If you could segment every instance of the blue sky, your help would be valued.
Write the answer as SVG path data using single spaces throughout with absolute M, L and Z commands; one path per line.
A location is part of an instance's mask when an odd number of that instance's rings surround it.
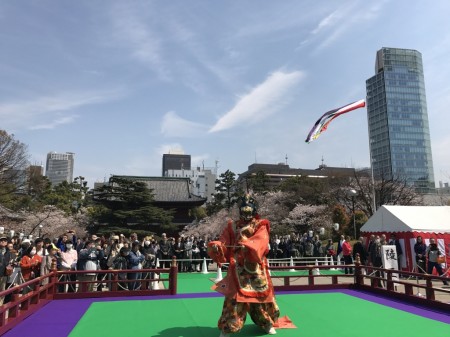
M 309 144 L 304 141 L 313 124 L 324 112 L 365 97 L 365 80 L 374 75 L 376 51 L 385 46 L 420 50 L 423 57 L 435 176 L 436 181 L 450 181 L 450 135 L 448 131 L 450 98 L 450 19 L 450 1 L 444 0 L 430 2 L 405 0 L 389 1 L 309 1 L 287 0 L 210 1 L 204 0 L 152 1 L 28 0 L 30 1 L 0 1 L 0 126 L 28 146 L 31 162 L 45 165 L 46 154 L 51 151 L 75 153 L 75 176 L 82 175 L 92 184 L 112 174 L 161 176 L 162 154 L 177 150 L 192 155 L 192 166 L 213 167 L 218 160 L 219 173 L 229 169 L 236 173 L 243 173 L 251 163 L 285 163 L 296 168 L 317 168 L 322 159 L 328 166 L 369 167 L 369 153 L 366 109 L 360 109 L 336 119 L 319 139 Z

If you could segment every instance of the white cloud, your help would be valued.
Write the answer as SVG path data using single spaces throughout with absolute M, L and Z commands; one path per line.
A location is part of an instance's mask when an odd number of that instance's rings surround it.
M 153 9 L 144 8 L 144 9 L 134 7 L 134 4 L 126 3 L 120 3 L 120 5 L 115 5 L 111 11 L 111 16 L 115 30 L 114 31 L 114 36 L 118 42 L 130 50 L 131 56 L 143 64 L 145 64 L 155 72 L 161 80 L 170 80 L 170 75 L 164 61 L 162 43 L 158 33 L 157 35 L 146 22 L 154 22 L 157 18 L 146 18 L 142 13 L 152 13 Z
M 322 41 L 317 44 L 315 51 L 320 50 L 332 44 L 347 32 L 352 30 L 356 26 L 366 23 L 375 19 L 379 16 L 383 7 L 390 0 L 385 0 L 383 1 L 379 1 L 367 7 L 367 3 L 361 3 L 355 2 L 345 6 L 340 6 L 330 14 L 321 19 L 315 28 L 311 30 L 308 37 L 300 43 L 298 49 L 307 44 L 319 39 Z
M 60 125 L 69 124 L 76 120 L 75 119 L 79 117 L 78 115 L 70 115 L 72 116 L 67 116 L 59 118 L 50 123 L 35 125 L 36 126 L 31 126 L 28 128 L 32 130 L 47 129 L 53 129 L 58 126 Z
M 164 116 L 162 121 L 161 130 L 162 134 L 168 137 L 195 137 L 204 134 L 207 130 L 207 126 L 203 125 L 199 123 L 189 121 L 182 118 L 172 111 L 168 111 Z
M 234 107 L 218 120 L 216 124 L 208 132 L 216 132 L 228 129 L 243 123 L 253 124 L 266 118 L 284 106 L 288 100 L 285 96 L 300 80 L 303 76 L 303 72 L 295 71 L 288 73 L 278 71 L 269 75 L 264 82 L 251 89 L 249 93 L 241 98 L 239 100 Z
M 59 112 L 68 111 L 92 104 L 96 104 L 120 98 L 121 94 L 115 91 L 113 92 L 73 92 L 57 93 L 50 95 L 27 100 L 22 100 L 15 102 L 0 104 L 0 120 L 2 120 L 2 127 L 9 129 L 24 128 L 38 128 L 34 125 L 49 117 L 53 119 L 59 117 L 54 115 Z M 59 118 L 46 125 L 52 125 L 65 124 L 74 120 L 72 115 L 72 120 L 68 117 Z

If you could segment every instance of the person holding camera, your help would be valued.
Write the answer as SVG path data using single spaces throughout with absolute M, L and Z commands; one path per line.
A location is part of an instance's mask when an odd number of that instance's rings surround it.
M 89 273 L 89 271 L 94 271 L 99 269 L 99 261 L 104 258 L 104 253 L 100 246 L 96 247 L 94 241 L 91 240 L 86 243 L 85 248 L 80 250 L 78 257 L 77 266 L 77 270 L 82 270 L 87 272 L 79 275 L 79 281 L 84 282 L 89 282 L 87 285 L 87 291 L 92 292 L 94 288 L 94 282 L 96 279 L 97 273 Z M 81 284 L 79 290 L 84 289 Z

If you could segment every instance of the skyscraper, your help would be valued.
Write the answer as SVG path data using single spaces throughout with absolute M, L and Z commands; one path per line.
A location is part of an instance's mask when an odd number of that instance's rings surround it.
M 51 152 L 47 154 L 46 171 L 46 175 L 52 184 L 52 185 L 56 185 L 64 181 L 71 183 L 73 181 L 74 153 L 67 152 L 63 154 L 62 153 Z
M 366 81 L 370 153 L 374 176 L 379 178 L 392 179 L 402 179 L 422 193 L 428 193 L 434 191 L 435 186 L 425 89 L 424 78 L 421 53 L 415 50 L 382 47 L 376 54 L 375 75 Z

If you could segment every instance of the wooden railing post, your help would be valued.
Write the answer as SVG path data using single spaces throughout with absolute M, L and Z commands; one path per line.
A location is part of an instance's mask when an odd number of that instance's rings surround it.
M 359 253 L 356 254 L 355 263 L 355 274 L 354 272 L 355 285 L 359 286 L 364 284 L 364 282 L 362 274 L 361 262 Z
M 435 293 L 433 288 L 432 279 L 429 277 L 427 277 L 426 282 L 426 296 L 427 300 L 435 300 Z
M 314 284 L 314 279 L 313 270 L 310 266 L 308 269 L 308 282 L 309 286 L 313 286 Z
M 392 280 L 392 272 L 393 271 L 389 270 L 387 272 L 387 282 L 386 289 L 389 291 L 394 291 L 394 282 Z
M 177 293 L 177 276 L 178 270 L 176 258 L 177 257 L 173 256 L 169 274 L 169 284 L 170 294 L 172 295 L 176 295 Z

